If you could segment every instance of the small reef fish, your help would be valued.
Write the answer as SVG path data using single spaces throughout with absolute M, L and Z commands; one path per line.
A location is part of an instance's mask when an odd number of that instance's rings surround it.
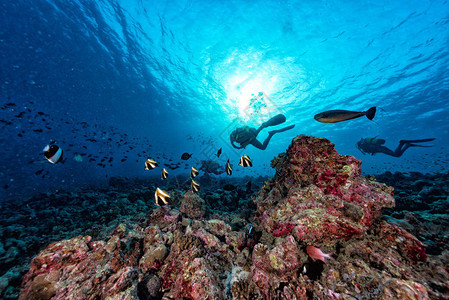
M 191 184 L 191 190 L 194 192 L 198 192 L 200 190 L 200 186 L 196 181 L 192 179 Z
M 144 170 L 151 170 L 157 167 L 158 165 L 158 164 L 155 160 L 151 159 L 147 159 L 145 163 L 145 167 Z
M 61 161 L 63 156 L 63 150 L 58 146 L 54 144 L 52 145 L 47 145 L 43 150 L 45 158 L 50 162 L 50 163 L 55 164 Z
M 181 157 L 182 160 L 187 160 L 191 157 L 193 153 L 191 154 L 190 154 L 186 152 L 182 154 Z
M 161 176 L 161 179 L 164 180 L 168 177 L 168 171 L 164 168 L 163 168 Z
M 325 123 L 335 123 L 343 121 L 349 120 L 363 116 L 366 116 L 370 121 L 374 118 L 376 111 L 376 107 L 372 107 L 366 111 L 361 112 L 344 110 L 331 110 L 319 113 L 314 116 L 314 119 L 320 122 Z
M 243 167 L 252 167 L 252 162 L 250 158 L 246 155 L 243 155 L 240 160 L 239 165 Z
M 168 204 L 167 198 L 168 199 L 170 199 L 171 198 L 167 192 L 158 188 L 157 187 L 155 194 L 155 204 L 160 206 L 159 202 L 160 204 L 161 200 L 163 204 Z
M 191 166 L 190 178 L 192 179 L 196 177 L 199 173 L 199 172 L 196 168 L 192 167 Z
M 333 259 L 330 252 L 327 254 L 322 252 L 321 249 L 317 248 L 313 246 L 307 246 L 306 249 L 307 253 L 312 259 L 314 261 L 318 259 L 326 263 L 325 258 L 334 260 Z
M 226 174 L 230 176 L 231 174 L 232 176 L 232 168 L 229 162 L 229 160 L 227 160 L 226 167 L 225 166 L 226 172 Z
M 220 148 L 217 152 L 216 156 L 218 157 L 216 158 L 219 158 L 222 152 L 222 148 Z

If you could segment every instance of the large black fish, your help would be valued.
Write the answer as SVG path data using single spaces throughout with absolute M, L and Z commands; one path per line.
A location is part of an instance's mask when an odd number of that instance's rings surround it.
M 335 123 L 352 119 L 356 118 L 367 115 L 366 116 L 370 121 L 374 118 L 376 111 L 376 107 L 372 107 L 366 111 L 361 112 L 344 110 L 331 110 L 319 113 L 314 116 L 314 119 L 320 122 L 325 123 Z

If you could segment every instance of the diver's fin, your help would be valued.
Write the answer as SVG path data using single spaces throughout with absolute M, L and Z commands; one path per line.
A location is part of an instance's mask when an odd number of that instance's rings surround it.
M 429 139 L 413 140 L 401 140 L 400 143 L 414 143 L 427 142 L 435 140 L 435 138 L 427 138 Z
M 410 147 L 433 147 L 433 145 L 428 145 L 428 146 L 416 144 L 408 143 L 406 144 Z
M 283 132 L 291 129 L 295 127 L 295 125 L 291 125 L 289 126 L 288 126 L 284 128 L 276 130 L 270 131 L 269 134 L 273 134 Z
M 281 114 L 278 114 L 262 124 L 261 127 L 264 128 L 271 126 L 273 126 L 281 124 L 285 122 L 286 120 L 286 119 L 285 115 Z
M 366 115 L 369 120 L 372 120 L 374 118 L 376 111 L 376 107 L 372 107 L 366 111 Z

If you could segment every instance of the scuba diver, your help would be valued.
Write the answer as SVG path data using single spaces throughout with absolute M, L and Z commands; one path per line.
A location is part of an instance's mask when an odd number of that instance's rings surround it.
M 234 148 L 239 149 L 245 148 L 250 144 L 261 150 L 265 150 L 270 140 L 274 134 L 292 129 L 296 125 L 291 125 L 287 127 L 281 129 L 270 131 L 268 132 L 268 136 L 263 143 L 257 140 L 257 136 L 261 130 L 267 127 L 281 124 L 286 121 L 286 117 L 282 114 L 278 114 L 269 120 L 265 122 L 257 129 L 247 126 L 237 128 L 231 133 L 230 138 L 231 143 Z M 235 144 L 239 142 L 240 146 Z
M 433 147 L 431 146 L 426 146 L 417 144 L 415 143 L 427 142 L 435 140 L 435 138 L 431 138 L 418 140 L 400 140 L 397 148 L 394 151 L 382 145 L 385 144 L 385 140 L 375 137 L 373 138 L 363 138 L 359 141 L 358 141 L 356 145 L 359 150 L 364 154 L 368 153 L 372 155 L 379 153 L 383 153 L 395 157 L 400 157 L 408 148 L 413 147 Z

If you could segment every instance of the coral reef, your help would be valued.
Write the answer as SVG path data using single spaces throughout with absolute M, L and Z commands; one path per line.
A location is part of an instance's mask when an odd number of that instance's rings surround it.
M 425 245 L 404 228 L 385 220 L 382 216 L 382 208 L 392 209 L 394 204 L 393 189 L 372 179 L 360 176 L 360 162 L 353 157 L 338 154 L 329 140 L 312 137 L 300 136 L 293 140 L 286 153 L 281 154 L 272 161 L 277 174 L 266 182 L 254 199 L 254 206 L 242 199 L 238 205 L 247 205 L 240 211 L 218 211 L 209 202 L 216 197 L 224 197 L 228 192 L 208 191 L 198 195 L 188 192 L 172 192 L 174 206 L 152 208 L 151 213 L 137 223 L 131 220 L 119 224 L 105 240 L 97 240 L 85 235 L 51 244 L 34 258 L 22 284 L 21 299 L 209 299 L 449 299 L 449 251 L 444 251 L 437 256 L 427 254 Z M 254 208 L 254 219 L 246 212 Z M 334 258 L 320 260 L 323 255 Z M 181 209 L 176 205 L 182 201 Z
M 304 136 L 295 138 L 285 154 L 281 154 L 272 161 L 272 165 L 276 168 L 276 174 L 274 178 L 268 181 L 262 189 L 256 200 L 257 209 L 255 215 L 256 222 L 265 230 L 275 236 L 284 236 L 293 234 L 297 240 L 301 240 L 305 243 L 312 244 L 332 243 L 352 237 L 361 237 L 368 229 L 376 218 L 381 215 L 381 207 L 390 207 L 394 206 L 393 189 L 383 184 L 361 177 L 360 161 L 351 156 L 344 156 L 337 153 L 332 144 L 328 140 Z
M 181 212 L 186 214 L 188 217 L 193 218 L 200 218 L 204 216 L 206 208 L 205 207 L 205 203 L 203 199 L 195 193 L 192 191 L 188 191 L 184 196 L 184 198 L 181 204 L 180 210 Z
M 408 174 L 385 172 L 387 173 L 376 175 L 377 179 L 394 187 L 395 191 L 396 208 L 384 210 L 389 221 L 402 227 L 411 233 L 427 245 L 426 252 L 430 254 L 438 255 L 445 251 L 449 251 L 449 173 L 443 174 L 424 174 L 413 172 Z

